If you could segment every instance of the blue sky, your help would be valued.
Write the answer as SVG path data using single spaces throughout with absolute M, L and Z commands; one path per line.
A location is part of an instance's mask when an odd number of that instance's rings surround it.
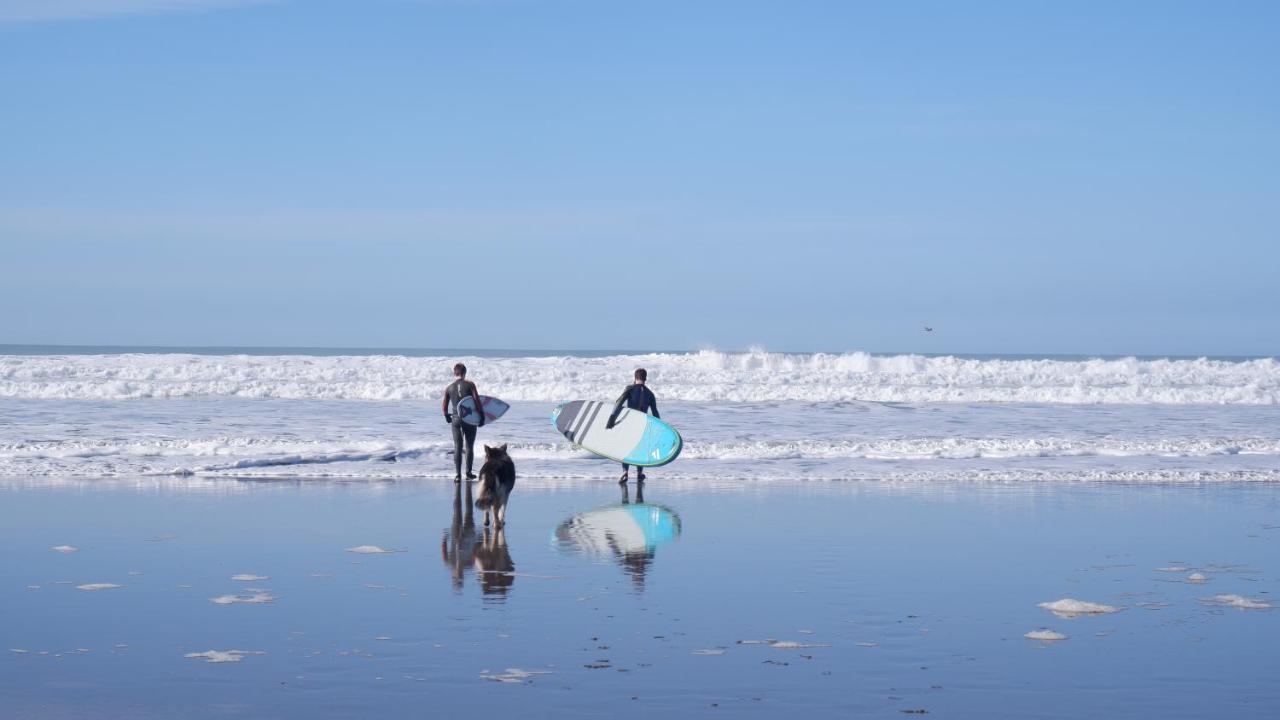
M 538 0 L 414 1 L 11 0 L 0 12 L 0 343 L 680 349 L 697 347 L 949 352 L 1278 354 L 1280 345 L 1280 6 L 1274 3 L 616 2 Z

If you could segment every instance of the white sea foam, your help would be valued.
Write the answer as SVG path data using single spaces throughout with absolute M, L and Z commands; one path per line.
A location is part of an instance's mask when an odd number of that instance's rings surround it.
M 123 585 L 112 583 L 90 583 L 86 584 L 77 585 L 76 589 L 84 591 L 97 591 L 122 588 Z
M 76 552 L 80 549 L 74 546 L 66 545 L 59 545 L 51 548 L 54 551 L 63 554 L 68 554 Z
M 502 673 L 492 673 L 488 670 L 482 671 L 479 677 L 486 680 L 505 683 L 523 683 L 529 681 L 536 676 L 551 674 L 551 671 L 541 670 L 525 670 L 518 668 L 508 668 Z
M 1108 605 L 1068 598 L 1064 598 L 1056 601 L 1039 603 L 1037 606 L 1051 611 L 1054 615 L 1066 619 L 1070 619 L 1086 615 L 1117 613 L 1121 609 Z
M 347 552 L 359 554 L 388 554 L 398 552 L 402 552 L 402 550 L 386 549 L 373 545 L 362 545 L 346 549 Z
M 508 400 L 553 402 L 580 397 L 613 397 L 617 384 L 637 366 L 645 366 L 666 399 L 694 401 L 810 401 L 1109 403 L 1166 404 L 1280 404 L 1280 361 L 1269 358 L 1240 361 L 1200 359 L 978 359 L 911 355 L 877 356 L 861 352 L 840 354 L 728 353 L 708 350 L 694 353 L 571 357 L 464 358 L 385 356 L 223 356 L 167 354 L 0 356 L 0 398 L 118 399 L 226 396 L 258 398 L 387 400 L 437 398 L 448 377 L 447 368 L 460 358 L 485 379 L 485 388 Z
M 1028 632 L 1024 634 L 1025 638 L 1038 641 L 1047 642 L 1053 642 L 1066 640 L 1069 636 L 1044 628 L 1037 630 Z
M 209 599 L 211 603 L 222 605 L 243 604 L 267 604 L 272 603 L 278 598 L 266 592 L 254 592 L 256 593 L 241 595 L 225 595 Z
M 251 574 L 238 574 L 230 577 L 232 581 L 249 582 L 269 580 L 270 576 Z
M 373 469 L 389 460 L 405 463 L 433 463 L 440 468 L 448 464 L 451 442 L 410 442 L 387 439 L 364 441 L 304 441 L 246 437 L 87 441 L 76 439 L 0 443 L 0 475 L 226 475 L 268 474 L 282 469 L 288 474 L 325 476 L 327 467 L 366 462 Z M 790 439 L 687 441 L 681 460 L 766 461 L 809 460 L 933 461 L 940 460 L 1090 458 L 1143 459 L 1251 456 L 1280 457 L 1280 438 L 1246 437 L 1087 438 L 1079 437 L 973 437 L 968 436 L 847 439 Z M 516 442 L 508 443 L 513 460 L 574 461 L 591 456 L 566 442 Z
M 778 641 L 776 640 L 769 643 L 770 647 L 777 649 L 794 649 L 817 648 L 824 648 L 831 646 L 827 643 L 808 643 L 793 641 Z
M 1271 609 L 1273 606 L 1269 601 L 1244 597 L 1239 595 L 1231 594 L 1225 594 L 1221 595 L 1217 595 L 1204 601 L 1207 604 L 1213 604 L 1244 609 Z
M 194 659 L 203 659 L 209 663 L 221 663 L 238 662 L 242 661 L 244 657 L 254 655 L 266 655 L 264 651 L 233 650 L 224 651 L 214 650 L 199 652 L 188 653 L 184 655 L 185 658 Z

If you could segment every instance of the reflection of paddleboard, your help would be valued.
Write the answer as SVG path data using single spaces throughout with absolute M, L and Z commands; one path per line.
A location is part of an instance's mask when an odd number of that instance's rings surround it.
M 664 465 L 676 459 L 682 448 L 682 437 L 671 425 L 646 413 L 623 407 L 613 429 L 605 428 L 615 405 L 593 401 L 574 401 L 558 406 L 552 413 L 551 418 L 558 431 L 574 444 L 603 457 L 637 466 L 652 467 Z
M 588 554 L 637 553 L 652 553 L 656 548 L 677 538 L 681 532 L 681 521 L 674 511 L 660 505 L 639 503 L 607 507 L 579 514 L 563 522 L 555 531 L 555 541 L 564 547 Z
M 485 423 L 493 422 L 502 416 L 511 406 L 506 403 L 494 397 L 480 395 L 480 400 L 485 413 Z M 470 395 L 459 400 L 458 409 L 462 421 L 474 425 L 479 425 L 479 415 L 474 408 L 474 400 Z

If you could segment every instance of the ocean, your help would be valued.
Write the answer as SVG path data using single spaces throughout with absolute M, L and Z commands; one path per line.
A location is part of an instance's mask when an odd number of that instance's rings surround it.
M 507 444 L 525 479 L 596 478 L 614 473 L 610 465 L 574 447 L 554 431 L 548 415 L 558 403 L 576 399 L 614 399 L 637 367 L 646 367 L 663 416 L 683 433 L 686 448 L 677 462 L 652 474 L 669 482 L 711 483 L 773 480 L 1197 482 L 1276 482 L 1280 477 L 1280 361 L 1274 358 L 1043 358 L 705 351 L 637 354 L 470 351 L 217 350 L 105 352 L 102 348 L 64 349 L 24 347 L 0 356 L 0 478 L 122 477 L 183 479 L 191 483 L 215 477 L 392 479 L 452 477 L 452 443 L 439 406 L 454 361 L 466 362 L 481 391 L 512 403 L 508 415 L 480 432 L 480 443 Z

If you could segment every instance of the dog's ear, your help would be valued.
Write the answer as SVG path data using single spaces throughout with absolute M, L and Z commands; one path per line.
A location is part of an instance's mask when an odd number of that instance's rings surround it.
M 485 454 L 488 455 L 492 452 L 492 448 L 486 444 L 484 447 Z
M 504 442 L 504 445 L 503 445 L 499 448 L 504 454 L 507 453 L 508 448 L 508 444 Z

